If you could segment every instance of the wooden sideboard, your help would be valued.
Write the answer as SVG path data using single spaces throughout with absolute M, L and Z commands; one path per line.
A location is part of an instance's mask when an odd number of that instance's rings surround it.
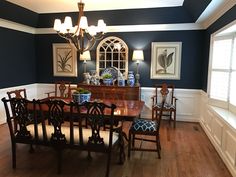
M 80 87 L 91 91 L 92 95 L 90 96 L 94 99 L 102 99 L 104 98 L 109 99 L 114 99 L 131 100 L 140 100 L 140 87 L 136 86 L 132 87 L 126 86 L 121 86 L 113 85 L 115 86 L 97 85 L 91 85 L 80 83 L 76 85 L 78 86 L 76 87 Z

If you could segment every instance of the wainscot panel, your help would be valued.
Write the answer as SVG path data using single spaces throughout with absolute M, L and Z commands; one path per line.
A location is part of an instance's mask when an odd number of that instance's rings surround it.
M 175 95 L 177 98 L 178 99 L 176 104 L 177 106 L 177 113 L 176 117 L 177 121 L 178 121 L 199 122 L 200 116 L 200 107 L 197 105 L 200 105 L 200 100 L 201 90 L 193 89 L 180 89 L 176 88 L 175 91 Z M 145 100 L 145 104 L 150 111 L 149 110 L 150 113 L 149 114 L 145 114 L 144 117 L 150 117 L 151 119 L 151 113 L 152 101 L 151 97 L 155 94 L 155 88 L 149 87 L 142 87 L 141 90 L 141 98 L 144 102 Z
M 236 115 L 235 115 L 231 113 L 226 110 L 216 107 L 212 106 L 209 104 L 208 95 L 203 91 L 202 90 L 201 97 L 200 124 L 220 156 L 228 168 L 232 175 L 232 176 L 236 177 L 236 122 Z

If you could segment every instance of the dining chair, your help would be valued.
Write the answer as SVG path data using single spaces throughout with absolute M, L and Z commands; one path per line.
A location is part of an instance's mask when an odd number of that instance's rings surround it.
M 159 160 L 161 158 L 160 149 L 161 151 L 160 135 L 159 131 L 161 123 L 163 109 L 164 105 L 165 98 L 163 95 L 163 99 L 160 109 L 157 115 L 156 113 L 155 116 L 153 120 L 141 118 L 135 119 L 132 124 L 129 130 L 128 150 L 128 158 L 130 158 L 131 151 L 152 151 L 157 152 Z M 156 148 L 143 148 L 142 146 L 142 142 L 145 142 L 143 141 L 152 142 L 156 144 Z M 137 140 L 141 141 L 141 143 L 140 147 L 137 147 L 137 145 L 135 145 L 135 140 Z M 155 140 L 150 138 L 151 136 L 156 138 L 155 139 Z M 138 137 L 136 136 L 137 134 L 138 136 Z
M 168 84 L 168 85 L 165 83 L 161 84 L 155 85 L 155 94 L 156 95 L 152 96 L 152 119 L 154 119 L 155 115 L 160 111 L 161 107 L 161 101 L 164 95 L 166 97 L 163 110 L 163 116 L 168 116 L 169 118 L 169 122 L 173 121 L 174 123 L 174 129 L 176 126 L 176 101 L 178 100 L 174 95 L 174 88 L 175 88 L 173 84 Z M 163 88 L 166 93 L 165 92 L 163 96 Z M 164 89 L 165 88 L 167 89 Z
M 7 94 L 9 98 L 9 99 L 14 98 L 27 98 L 26 90 L 24 87 L 23 89 L 19 89 L 11 91 L 8 91 Z
M 48 97 L 53 97 L 51 96 L 55 97 L 62 98 L 67 98 L 69 95 L 69 90 L 71 86 L 70 87 L 71 82 L 65 81 L 59 81 L 55 82 L 55 90 L 50 92 L 44 93 L 47 94 Z
M 106 174 L 104 176 L 109 177 L 109 173 L 110 169 L 111 161 L 112 150 L 115 145 L 117 145 L 119 149 L 119 164 L 123 164 L 125 156 L 124 150 L 124 146 L 122 132 L 122 128 L 118 127 L 115 124 L 114 111 L 116 109 L 116 105 L 112 104 L 111 105 L 107 105 L 101 102 L 97 102 L 96 101 L 92 102 L 87 102 L 83 103 L 87 111 L 85 118 L 87 122 L 88 122 L 87 127 L 91 129 L 91 133 L 92 133 L 87 143 L 87 148 L 90 156 L 90 152 L 98 152 L 107 153 Z M 108 132 L 108 135 L 106 139 L 101 137 L 101 132 L 102 132 L 104 131 Z M 104 115 L 106 110 L 109 110 L 110 113 L 108 117 Z M 104 125 L 108 126 L 108 129 L 104 130 Z M 106 146 L 105 141 L 108 141 Z M 115 135 L 118 138 L 114 138 Z

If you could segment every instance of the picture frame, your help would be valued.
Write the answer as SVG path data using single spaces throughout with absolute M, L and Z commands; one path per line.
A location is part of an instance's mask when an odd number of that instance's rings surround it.
M 181 56 L 182 46 L 182 42 L 152 42 L 151 63 L 150 78 L 152 79 L 156 79 L 175 80 L 180 80 L 181 66 Z
M 71 46 L 67 43 L 53 43 L 53 75 L 56 76 L 75 77 L 77 77 L 77 53 L 76 49 Z

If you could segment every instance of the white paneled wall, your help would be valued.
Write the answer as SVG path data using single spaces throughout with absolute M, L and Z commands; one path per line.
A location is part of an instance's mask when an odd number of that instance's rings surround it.
M 200 114 L 200 108 L 201 94 L 201 90 L 185 89 L 175 89 L 175 93 L 174 94 L 177 98 L 178 99 L 176 105 L 177 103 L 177 115 L 176 117 L 177 121 L 184 121 L 195 122 L 199 122 Z M 152 103 L 151 96 L 153 96 L 155 92 L 155 90 L 154 88 L 146 87 L 142 87 L 141 90 L 141 99 L 146 102 L 145 103 L 148 108 L 151 109 L 151 107 Z
M 233 176 L 236 177 L 236 126 L 235 128 L 236 122 L 236 116 L 229 112 L 223 109 L 209 105 L 208 102 L 208 98 L 205 92 L 202 91 L 201 98 L 201 108 L 200 113 L 201 111 L 200 123 L 205 132 L 215 148 Z

